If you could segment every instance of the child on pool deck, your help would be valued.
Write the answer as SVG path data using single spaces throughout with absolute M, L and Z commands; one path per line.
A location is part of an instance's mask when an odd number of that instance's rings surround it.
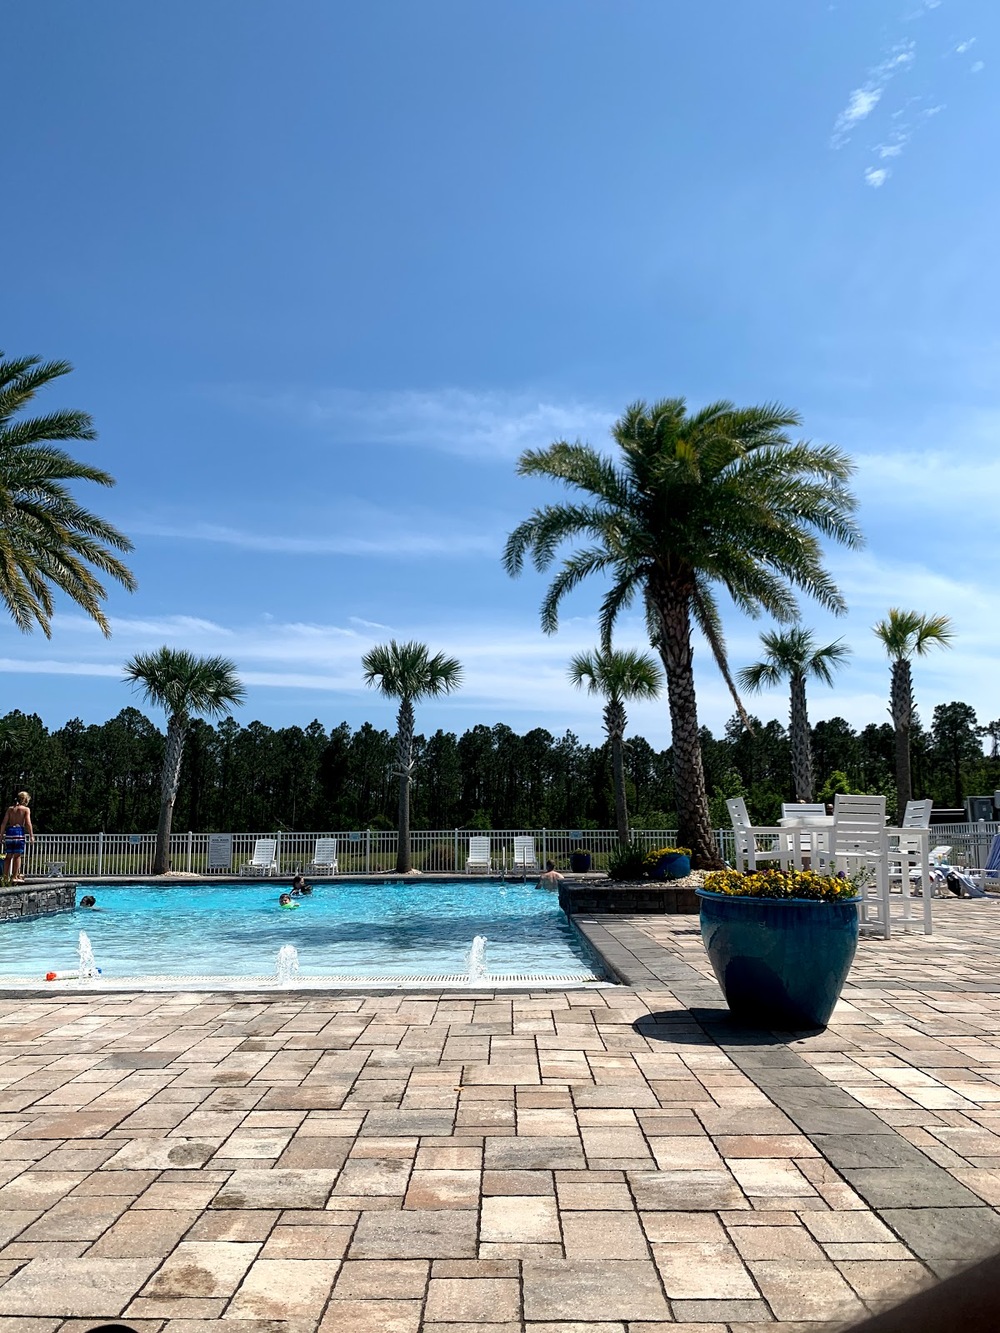
M 18 792 L 14 802 L 8 808 L 0 825 L 0 835 L 3 839 L 4 849 L 3 878 L 15 883 L 23 882 L 21 871 L 22 858 L 26 847 L 26 840 L 30 838 L 31 844 L 35 842 L 29 807 L 31 797 L 27 791 Z

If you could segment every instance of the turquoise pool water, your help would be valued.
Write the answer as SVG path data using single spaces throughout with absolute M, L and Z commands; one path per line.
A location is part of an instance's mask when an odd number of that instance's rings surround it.
M 79 930 L 86 930 L 103 976 L 266 976 L 274 973 L 278 948 L 289 943 L 297 949 L 301 976 L 384 977 L 464 973 L 473 936 L 487 936 L 486 962 L 490 974 L 545 975 L 599 973 L 558 907 L 554 894 L 528 883 L 403 881 L 368 884 L 335 880 L 315 883 L 313 893 L 294 911 L 280 909 L 277 898 L 288 886 L 266 883 L 114 887 L 80 886 L 76 899 L 92 892 L 100 910 L 78 909 L 52 916 L 0 923 L 0 976 L 23 978 L 76 968 Z

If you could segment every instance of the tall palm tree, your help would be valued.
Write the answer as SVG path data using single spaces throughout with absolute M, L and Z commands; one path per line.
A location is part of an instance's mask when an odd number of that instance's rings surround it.
M 843 664 L 851 649 L 839 640 L 822 647 L 816 646 L 812 632 L 801 626 L 794 626 L 783 632 L 769 631 L 760 636 L 765 652 L 763 660 L 741 670 L 737 679 L 746 690 L 756 692 L 788 680 L 790 687 L 790 737 L 793 778 L 796 800 L 812 802 L 815 796 L 810 733 L 807 709 L 806 682 L 811 677 L 833 686 L 833 670 Z
M 510 575 L 519 574 L 527 553 L 538 570 L 549 567 L 563 541 L 584 537 L 590 543 L 566 556 L 543 601 L 540 618 L 545 632 L 556 631 L 561 600 L 591 574 L 609 574 L 612 582 L 601 606 L 601 643 L 608 649 L 616 617 L 639 593 L 644 603 L 651 639 L 665 667 L 671 722 L 680 840 L 692 848 L 696 864 L 706 867 L 721 865 L 711 830 L 700 744 L 693 667 L 692 622 L 701 629 L 735 698 L 714 588 L 726 589 L 740 610 L 753 614 L 763 610 L 782 623 L 798 618 L 793 587 L 801 588 L 834 612 L 846 609 L 840 593 L 823 565 L 820 536 L 857 547 L 862 539 L 853 517 L 856 503 L 847 486 L 853 465 L 839 449 L 790 440 L 788 429 L 799 424 L 799 414 L 777 405 L 740 409 L 721 401 L 690 415 L 682 398 L 631 405 L 611 429 L 619 454 L 613 461 L 586 444 L 561 442 L 521 454 L 518 473 L 558 480 L 582 495 L 576 503 L 545 505 L 509 534 L 503 560 Z
M 381 694 L 400 701 L 397 717 L 397 760 L 396 773 L 399 782 L 398 835 L 396 873 L 408 873 L 412 868 L 410 837 L 410 790 L 413 768 L 414 703 L 421 699 L 448 694 L 458 689 L 462 681 L 462 667 L 457 660 L 440 654 L 430 657 L 426 645 L 415 642 L 398 644 L 394 639 L 389 644 L 374 647 L 363 656 L 362 663 L 366 684 L 377 687 Z
M 81 506 L 64 483 L 85 480 L 109 487 L 116 483 L 107 472 L 77 461 L 53 441 L 96 439 L 91 417 L 85 412 L 64 410 L 34 417 L 16 416 L 30 404 L 39 389 L 73 369 L 65 360 L 43 363 L 35 356 L 6 359 L 0 351 L 0 597 L 20 630 L 30 632 L 37 624 L 49 638 L 54 607 L 53 588 L 76 602 L 109 636 L 110 627 L 101 604 L 107 592 L 94 571 L 109 575 L 131 592 L 136 587 L 134 577 L 113 551 L 130 552 L 133 543 L 113 526 Z
M 663 683 L 662 671 L 649 655 L 632 650 L 602 650 L 580 653 L 572 659 L 569 668 L 570 681 L 578 687 L 586 686 L 589 693 L 602 695 L 606 700 L 604 711 L 604 724 L 611 746 L 617 829 L 620 846 L 627 846 L 630 839 L 624 769 L 624 734 L 627 723 L 625 701 L 633 699 L 653 699 L 659 694 Z
M 245 700 L 245 691 L 233 663 L 222 657 L 197 657 L 188 651 L 165 646 L 154 652 L 137 654 L 124 667 L 125 679 L 140 687 L 145 700 L 166 710 L 168 720 L 166 744 L 161 775 L 161 802 L 153 869 L 153 874 L 166 874 L 170 868 L 170 838 L 185 740 L 194 715 L 220 717 Z
M 953 635 L 950 618 L 945 615 L 929 616 L 913 611 L 903 611 L 892 607 L 886 619 L 874 625 L 873 631 L 882 643 L 891 662 L 890 712 L 894 730 L 894 739 L 898 818 L 902 818 L 906 804 L 912 797 L 910 734 L 914 711 L 911 660 L 914 656 L 924 656 L 935 646 L 948 647 Z

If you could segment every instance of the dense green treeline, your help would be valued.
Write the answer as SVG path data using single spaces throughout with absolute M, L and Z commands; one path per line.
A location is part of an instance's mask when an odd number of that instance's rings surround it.
M 175 830 L 349 829 L 396 826 L 395 736 L 366 724 L 353 731 L 345 722 L 328 731 L 316 720 L 308 726 L 274 729 L 256 721 L 242 727 L 229 717 L 215 726 L 195 720 L 185 750 Z M 413 739 L 416 763 L 412 805 L 413 827 L 615 827 L 611 747 L 586 745 L 569 732 L 559 738 L 541 727 L 520 735 L 502 725 L 473 727 L 460 736 L 442 731 Z M 144 715 L 131 706 L 103 724 L 87 726 L 77 719 L 50 733 L 40 718 L 15 711 L 0 719 L 0 795 L 26 788 L 33 793 L 37 829 L 50 832 L 145 831 L 156 829 L 165 735 Z M 718 739 L 703 728 L 701 737 L 713 825 L 727 825 L 725 797 L 743 794 L 756 821 L 773 822 L 781 802 L 793 798 L 788 730 L 778 722 L 756 723 L 751 734 L 734 718 Z M 935 707 L 931 727 L 913 729 L 914 795 L 957 807 L 965 795 L 990 793 L 1000 785 L 1000 722 L 980 727 L 973 709 L 962 702 Z M 811 728 L 820 798 L 837 789 L 884 792 L 893 806 L 893 728 L 887 723 L 857 730 L 836 717 Z M 672 755 L 635 736 L 625 746 L 625 765 L 629 804 L 637 827 L 674 827 L 676 819 Z

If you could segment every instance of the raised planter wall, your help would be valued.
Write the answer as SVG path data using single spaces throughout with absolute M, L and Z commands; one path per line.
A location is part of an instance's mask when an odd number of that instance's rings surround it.
M 699 914 L 699 902 L 694 887 L 672 885 L 668 882 L 618 886 L 605 881 L 596 883 L 564 883 L 559 886 L 559 904 L 568 916 L 578 913 L 594 913 L 654 915 L 665 914 Z
M 73 909 L 75 905 L 76 882 L 58 881 L 51 883 L 0 888 L 0 922 L 15 919 L 50 914 Z

